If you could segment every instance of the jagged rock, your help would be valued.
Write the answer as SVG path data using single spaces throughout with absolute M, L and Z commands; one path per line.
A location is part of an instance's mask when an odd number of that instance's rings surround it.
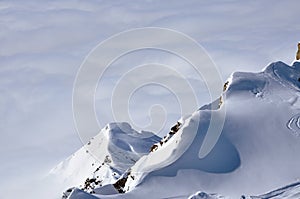
M 299 60 L 300 58 L 300 43 L 298 43 L 298 50 L 296 56 L 296 60 Z

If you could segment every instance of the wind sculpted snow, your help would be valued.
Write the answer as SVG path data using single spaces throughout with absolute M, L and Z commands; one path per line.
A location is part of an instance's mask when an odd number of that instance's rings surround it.
M 176 198 L 199 197 L 199 193 L 216 193 L 229 198 L 239 198 L 243 195 L 252 198 L 261 198 L 263 193 L 275 193 L 278 187 L 282 187 L 300 181 L 300 161 L 299 157 L 300 147 L 300 135 L 294 132 L 298 130 L 298 117 L 300 113 L 300 105 L 299 100 L 300 92 L 300 64 L 296 61 L 291 67 L 281 62 L 275 62 L 266 67 L 262 72 L 254 73 L 237 72 L 232 74 L 222 94 L 223 103 L 219 106 L 211 105 L 205 105 L 190 116 L 185 116 L 179 121 L 181 125 L 176 133 L 161 145 L 159 142 L 156 150 L 142 157 L 128 170 L 122 183 L 124 194 L 109 193 L 101 194 L 101 187 L 96 189 L 94 196 L 101 198 L 142 198 L 151 192 L 150 198 Z M 198 153 L 210 121 L 211 111 L 217 112 L 226 106 L 226 119 L 221 136 L 214 148 L 205 158 L 199 160 Z M 290 189 L 283 189 L 282 195 L 289 195 Z M 293 197 L 300 194 L 294 186 L 293 191 Z M 206 194 L 213 199 L 215 195 Z M 198 127 L 196 131 L 193 130 L 196 125 Z

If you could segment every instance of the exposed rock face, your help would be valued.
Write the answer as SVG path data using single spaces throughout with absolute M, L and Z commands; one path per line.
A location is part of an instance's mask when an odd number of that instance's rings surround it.
M 299 60 L 300 58 L 300 43 L 298 43 L 298 50 L 296 56 L 296 60 Z

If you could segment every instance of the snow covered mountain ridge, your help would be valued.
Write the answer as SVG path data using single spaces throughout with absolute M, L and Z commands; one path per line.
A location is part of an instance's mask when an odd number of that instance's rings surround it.
M 77 187 L 85 190 L 75 189 L 70 190 L 66 197 L 70 199 L 83 198 L 195 198 L 300 198 L 299 180 L 300 176 L 300 87 L 300 62 L 295 62 L 291 67 L 282 62 L 275 62 L 266 67 L 262 72 L 256 73 L 235 72 L 224 85 L 224 91 L 219 99 L 208 105 L 202 107 L 191 115 L 183 117 L 171 130 L 165 138 L 161 139 L 149 132 L 145 140 L 127 124 L 124 124 L 126 131 L 110 127 L 101 131 L 86 147 L 103 159 L 103 164 L 109 166 L 98 174 L 93 175 L 93 169 L 100 166 L 91 156 L 87 156 L 85 148 L 79 150 L 75 155 L 59 165 L 53 172 L 66 178 L 71 178 L 74 186 L 78 186 L 85 178 L 89 180 L 84 182 L 88 187 Z M 210 120 L 212 111 L 217 113 L 222 109 L 226 103 L 226 119 L 221 136 L 212 151 L 203 160 L 198 157 L 199 148 L 203 142 Z M 193 130 L 194 125 L 198 126 L 197 131 Z M 101 178 L 101 184 L 96 177 Z M 115 131 L 124 133 L 114 134 Z M 79 164 L 80 168 L 75 167 Z
M 149 148 L 161 138 L 149 132 L 142 132 L 140 133 L 132 129 L 130 125 L 126 123 L 111 123 L 101 130 L 99 134 L 93 138 L 78 151 L 54 168 L 50 173 L 62 179 L 66 187 L 78 187 L 92 194 L 95 187 L 100 187 L 104 185 L 113 183 L 130 167 L 142 156 L 149 153 Z M 73 189 L 69 189 L 70 192 Z

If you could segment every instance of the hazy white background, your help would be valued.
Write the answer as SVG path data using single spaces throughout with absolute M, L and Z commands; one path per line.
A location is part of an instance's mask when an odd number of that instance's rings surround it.
M 259 71 L 270 62 L 281 60 L 289 64 L 294 60 L 300 30 L 299 19 L 299 1 L 251 1 L 247 2 L 230 0 L 224 1 L 199 1 L 195 0 L 183 1 L 172 0 L 168 1 L 124 1 L 120 0 L 112 1 L 74 1 L 40 1 L 36 0 L 18 1 L 1 0 L 0 5 L 0 153 L 1 158 L 0 171 L 0 192 L 7 198 L 45 198 L 46 190 L 51 190 L 51 185 L 46 189 L 42 189 L 40 177 L 47 174 L 50 169 L 82 146 L 75 129 L 72 113 L 72 88 L 76 73 L 88 52 L 100 42 L 116 33 L 132 28 L 151 26 L 170 28 L 185 33 L 199 42 L 207 51 L 221 71 L 222 76 L 226 79 L 233 71 Z M 145 63 L 150 60 L 185 68 L 186 64 L 174 57 L 156 52 L 142 52 L 120 60 L 115 65 L 133 65 Z M 96 100 L 97 114 L 105 114 L 107 106 L 102 107 L 101 104 L 107 102 L 105 87 L 97 90 Z M 199 104 L 207 102 L 208 96 L 201 80 L 194 80 L 194 85 L 198 89 Z M 137 119 L 143 117 L 147 108 L 139 107 L 133 117 Z M 151 97 L 143 97 L 150 93 L 146 91 L 135 98 L 141 100 L 149 99 L 149 103 L 156 100 Z M 114 70 L 105 81 L 114 80 Z M 194 78 L 188 69 L 183 74 Z M 167 99 L 171 96 L 165 96 L 160 99 Z M 101 115 L 105 124 L 105 116 Z

